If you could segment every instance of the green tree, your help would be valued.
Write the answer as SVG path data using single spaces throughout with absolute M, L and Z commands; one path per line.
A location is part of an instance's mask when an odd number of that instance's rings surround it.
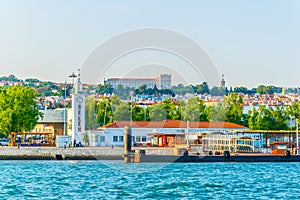
M 113 118 L 117 121 L 127 121 L 131 120 L 131 105 L 128 103 L 121 102 L 116 108 L 114 112 L 113 110 Z
M 209 120 L 207 118 L 208 116 L 206 112 L 205 111 L 206 106 L 205 106 L 204 102 L 197 97 L 192 97 L 194 98 L 189 98 L 187 103 L 186 104 L 182 109 L 182 119 L 186 121 L 205 121 Z
M 112 103 L 111 104 L 112 99 L 114 99 L 114 101 L 118 101 L 117 97 L 111 99 L 104 98 L 97 101 L 96 106 L 97 118 L 99 125 L 103 125 L 102 126 L 112 122 L 113 120 Z M 120 104 L 118 104 L 114 106 L 116 107 Z
M 160 121 L 165 120 L 167 119 L 167 115 L 166 111 L 163 107 L 162 104 L 155 104 L 150 107 L 149 116 L 152 122 L 153 121 Z
M 164 100 L 163 99 L 162 106 L 165 110 L 167 114 L 167 119 L 173 119 L 171 120 L 179 119 L 181 118 L 181 114 L 178 109 L 178 106 L 176 105 L 175 104 L 172 100 L 172 99 L 169 98 Z
M 134 105 L 132 108 L 132 120 L 135 121 L 146 121 L 148 116 L 147 115 L 147 109 L 140 106 L 138 106 Z
M 86 130 L 97 128 L 99 125 L 97 119 L 97 108 L 95 99 L 94 95 L 91 95 L 86 98 L 85 107 L 85 126 Z
M 194 86 L 192 86 L 195 92 L 195 93 L 202 94 L 209 94 L 209 88 L 207 82 L 203 82 L 202 84 L 198 84 Z
M 290 120 L 293 119 L 299 120 L 298 121 L 299 123 L 300 111 L 300 102 L 296 102 L 294 103 L 293 104 L 288 106 L 285 111 L 285 112 L 287 116 Z M 295 128 L 294 126 L 293 128 Z
M 283 107 L 277 107 L 274 109 L 271 107 L 267 107 L 263 105 L 259 105 L 258 109 L 254 108 L 248 112 L 248 125 L 251 130 L 284 130 L 288 129 L 288 116 L 287 116 Z
M 110 84 L 103 84 L 105 85 L 99 84 L 101 85 L 98 85 L 97 89 L 96 87 L 96 92 L 100 94 L 111 94 L 113 93 L 113 89 Z
M 235 93 L 234 93 L 225 97 L 225 100 L 224 100 L 226 107 L 225 109 L 226 113 L 225 121 L 226 121 L 242 125 L 247 125 L 247 120 L 245 119 L 246 117 L 243 113 L 243 105 L 242 107 L 243 101 L 243 97 Z
M 220 87 L 215 87 L 215 86 L 210 90 L 210 94 L 213 96 L 222 96 L 226 95 L 226 90 L 224 90 Z
M 226 114 L 226 110 L 225 106 L 221 103 L 216 104 L 218 105 L 208 106 L 205 111 L 207 113 L 208 117 L 207 116 L 208 120 L 209 121 L 216 122 L 221 121 L 219 122 L 225 121 Z
M 42 113 L 38 109 L 36 104 L 35 99 L 37 95 L 34 89 L 32 88 L 21 86 L 11 86 L 13 87 L 2 88 L 0 91 L 0 132 L 4 133 L 7 137 L 11 132 L 31 131 L 37 123 L 39 117 L 42 117 Z
M 269 86 L 259 85 L 257 88 L 257 93 L 262 94 L 274 94 L 276 88 L 273 86 Z

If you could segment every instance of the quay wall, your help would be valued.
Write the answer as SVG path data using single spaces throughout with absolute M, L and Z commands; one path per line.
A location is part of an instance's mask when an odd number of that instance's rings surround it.
M 23 147 L 19 148 L 15 147 L 0 147 L 0 160 L 123 160 L 124 148 L 122 147 L 96 147 L 70 148 L 40 147 Z M 221 155 L 208 155 L 186 156 L 181 156 L 177 155 L 173 148 L 132 148 L 134 149 L 145 150 L 145 153 L 137 154 L 132 154 L 132 156 L 138 156 L 138 162 L 300 162 L 300 156 L 295 155 L 287 156 L 281 155 L 253 154 L 225 156 Z
M 300 162 L 300 156 L 298 156 L 294 155 L 289 157 L 282 155 L 248 155 L 232 156 L 228 158 L 227 158 L 223 156 L 156 156 L 146 155 L 140 157 L 140 162 Z

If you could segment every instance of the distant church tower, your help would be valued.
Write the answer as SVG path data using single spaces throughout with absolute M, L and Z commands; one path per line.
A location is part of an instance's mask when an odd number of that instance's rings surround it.
M 222 75 L 221 86 L 223 91 L 224 89 L 225 91 L 226 87 L 224 77 L 224 75 Z
M 74 93 L 72 96 L 72 141 L 74 145 L 83 144 L 83 142 L 82 138 L 85 131 L 85 95 L 82 89 L 82 84 L 80 78 L 80 69 L 78 69 L 77 81 L 76 82 L 74 86 L 75 90 L 74 89 Z

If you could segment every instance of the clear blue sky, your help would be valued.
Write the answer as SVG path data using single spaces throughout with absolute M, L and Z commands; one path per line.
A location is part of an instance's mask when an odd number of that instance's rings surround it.
M 146 1 L 137 0 L 101 1 L 91 0 L 87 1 L 65 0 L 0 0 L 0 76 L 14 74 L 20 78 L 35 77 L 44 80 L 62 81 L 68 80 L 68 76 L 76 67 L 80 67 L 91 52 L 106 39 L 122 32 L 141 27 L 160 27 L 175 30 L 191 38 L 204 47 L 215 64 L 220 74 L 224 74 L 228 85 L 253 87 L 261 84 L 283 86 L 300 86 L 300 1 L 255 0 L 251 1 L 201 1 L 197 0 L 193 1 L 156 0 Z

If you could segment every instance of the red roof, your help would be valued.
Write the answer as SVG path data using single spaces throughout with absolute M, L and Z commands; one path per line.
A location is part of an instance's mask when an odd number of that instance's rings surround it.
M 108 124 L 99 128 L 123 128 L 126 126 L 130 126 L 131 122 L 132 124 L 132 128 L 186 128 L 187 126 L 187 122 L 178 120 L 166 120 L 162 121 L 135 121 L 129 122 L 131 121 L 119 121 L 114 123 Z M 234 123 L 228 122 L 189 122 L 189 128 L 217 128 L 238 129 L 246 129 L 247 127 L 239 125 Z

